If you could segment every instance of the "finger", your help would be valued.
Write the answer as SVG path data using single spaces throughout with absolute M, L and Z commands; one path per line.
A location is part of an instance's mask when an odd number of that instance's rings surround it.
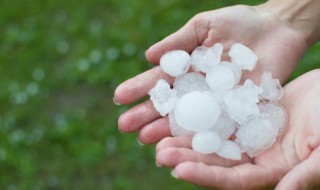
M 190 52 L 195 48 L 200 45 L 205 38 L 209 28 L 209 24 L 206 20 L 206 13 L 200 13 L 194 17 L 178 31 L 170 35 L 161 41 L 157 43 L 151 47 L 146 51 L 146 56 L 147 60 L 154 64 L 158 64 L 161 56 L 165 53 L 172 50 L 184 50 Z
M 146 101 L 142 103 L 135 106 L 121 115 L 119 118 L 118 123 L 119 130 L 123 132 L 133 132 L 139 129 L 149 123 L 161 117 L 160 115 L 155 109 L 151 101 L 152 100 L 146 100 Z
M 275 184 L 280 177 L 277 171 L 273 171 L 270 169 L 265 167 L 254 165 L 248 163 L 228 168 L 217 166 L 209 166 L 205 164 L 201 163 L 189 162 L 184 162 L 176 166 L 176 167 L 172 172 L 173 176 L 180 179 L 202 186 L 213 188 L 222 189 L 229 189 L 233 190 L 235 189 L 239 190 L 262 189 L 268 188 Z
M 126 81 L 119 85 L 115 91 L 115 94 L 114 94 L 116 102 L 120 103 L 121 104 L 128 104 L 138 100 L 147 95 L 148 92 L 154 87 L 156 83 L 159 79 L 163 79 L 169 82 L 170 84 L 173 83 L 174 78 L 167 74 L 158 66 L 152 69 L 147 71 L 132 78 Z
M 156 146 L 156 152 L 161 151 L 162 149 L 171 148 L 169 147 L 183 148 L 187 148 L 191 149 L 191 143 L 192 137 L 186 136 L 180 136 L 178 137 L 168 137 L 161 140 Z
M 168 121 L 168 117 L 163 117 L 165 118 L 161 118 L 154 121 L 145 126 L 140 130 L 139 137 L 140 142 L 144 143 L 145 144 L 153 144 L 161 140 L 162 139 L 171 135 L 170 129 Z
M 319 189 L 320 185 L 320 180 L 319 182 L 320 176 L 320 147 L 318 147 L 310 156 L 310 157 L 292 169 L 290 172 L 286 174 L 277 186 L 276 190 L 288 189 L 293 190 L 314 189 L 312 188 Z
M 196 162 L 200 162 L 208 165 L 212 165 L 229 167 L 249 162 L 249 161 L 248 157 L 243 156 L 243 159 L 240 161 L 229 160 L 221 157 L 213 153 L 214 154 L 204 154 L 196 152 L 191 149 L 187 148 L 182 148 L 170 147 L 160 150 L 156 155 L 156 160 L 158 165 L 169 167 L 174 167 L 179 164 L 183 162 L 189 161 Z

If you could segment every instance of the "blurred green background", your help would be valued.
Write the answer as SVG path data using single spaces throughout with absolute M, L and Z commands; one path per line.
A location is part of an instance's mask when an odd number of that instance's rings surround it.
M 154 163 L 154 146 L 139 146 L 136 140 L 136 134 L 121 135 L 117 130 L 117 117 L 129 107 L 113 105 L 112 98 L 115 87 L 123 81 L 152 67 L 145 61 L 144 51 L 151 45 L 179 28 L 196 13 L 238 3 L 241 1 L 221 0 L 166 0 L 158 1 L 136 0 L 119 1 L 115 0 L 17 0 L 0 0 L 0 177 L 0 189 L 7 190 L 30 189 L 34 190 L 43 189 L 57 190 L 62 189 L 92 189 L 129 190 L 133 189 L 148 190 L 178 189 L 189 190 L 201 188 L 171 178 L 169 169 L 157 168 Z M 295 72 L 293 78 L 318 66 L 320 62 L 320 46 L 318 43 L 308 52 Z M 253 1 L 244 2 L 253 5 L 263 1 Z

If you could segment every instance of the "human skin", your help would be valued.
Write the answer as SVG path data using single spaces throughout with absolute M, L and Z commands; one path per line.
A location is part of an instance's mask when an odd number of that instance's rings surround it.
M 178 49 L 184 50 L 190 52 L 196 47 L 202 45 L 209 46 L 218 42 L 222 43 L 225 49 L 224 54 L 225 60 L 228 50 L 233 42 L 239 42 L 251 48 L 259 57 L 258 65 L 253 72 L 244 72 L 243 79 L 250 78 L 255 82 L 259 82 L 261 74 L 265 71 L 271 72 L 274 78 L 278 78 L 283 83 L 286 81 L 293 71 L 296 65 L 308 47 L 317 41 L 319 37 L 317 32 L 311 32 L 305 29 L 301 30 L 295 25 L 291 24 L 286 19 L 278 18 L 269 4 L 263 4 L 258 6 L 252 7 L 240 5 L 207 12 L 201 13 L 192 18 L 189 22 L 178 31 L 152 46 L 146 52 L 147 59 L 154 64 L 158 64 L 161 56 L 168 51 Z M 139 140 L 146 144 L 155 143 L 166 136 L 170 136 L 170 131 L 168 125 L 167 117 L 163 118 L 156 112 L 150 100 L 144 102 L 135 106 L 120 116 L 118 122 L 119 130 L 123 132 L 133 132 L 139 130 Z M 152 69 L 136 76 L 119 85 L 115 91 L 115 100 L 121 104 L 130 104 L 146 96 L 148 91 L 154 86 L 158 79 L 163 78 L 172 84 L 173 78 L 162 71 L 158 65 Z M 311 27 L 304 26 L 312 30 L 316 30 Z
M 174 168 L 173 175 L 178 178 L 194 183 L 201 186 L 223 189 L 237 189 L 241 190 L 258 189 L 264 189 L 272 187 L 279 183 L 275 189 L 288 189 L 292 190 L 311 189 L 312 186 L 320 185 L 320 125 L 319 127 L 320 120 L 319 116 L 320 112 L 320 69 L 309 72 L 294 80 L 284 87 L 284 97 L 279 101 L 287 111 L 287 123 L 284 129 L 279 134 L 275 143 L 271 148 L 255 157 L 251 159 L 243 153 L 241 161 L 226 160 L 214 154 L 210 154 L 206 155 L 193 151 L 191 147 L 191 137 L 169 137 L 165 138 L 158 143 L 156 149 L 156 160 L 158 165 Z M 317 85 L 305 85 L 312 83 Z
M 220 159 L 214 156 L 200 156 L 190 149 L 190 139 L 181 137 L 170 137 L 170 131 L 167 117 L 162 118 L 155 110 L 150 100 L 144 102 L 135 106 L 120 116 L 118 123 L 120 131 L 125 132 L 139 131 L 139 141 L 146 144 L 155 143 L 165 138 L 157 147 L 157 164 L 175 168 L 173 174 L 179 178 L 203 186 L 227 189 L 261 189 L 278 184 L 277 189 L 311 189 L 317 182 L 320 177 L 319 158 L 320 154 L 319 141 L 319 127 L 315 125 L 320 121 L 306 114 L 313 110 L 319 115 L 319 104 L 312 101 L 297 105 L 305 97 L 312 98 L 319 97 L 319 88 L 311 88 L 309 84 L 320 84 L 319 71 L 317 70 L 301 77 L 285 87 L 285 99 L 297 101 L 291 102 L 282 99 L 282 102 L 289 111 L 289 118 L 290 124 L 278 139 L 277 143 L 271 149 L 255 159 L 249 159 L 245 154 L 240 162 L 232 162 Z M 258 65 L 253 72 L 244 72 L 242 80 L 249 78 L 258 84 L 263 71 L 269 71 L 284 84 L 307 49 L 319 39 L 320 0 L 294 0 L 280 1 L 272 0 L 261 5 L 252 7 L 241 5 L 211 11 L 198 14 L 179 30 L 151 47 L 146 52 L 146 56 L 149 61 L 157 65 L 161 56 L 171 50 L 179 49 L 190 52 L 199 45 L 210 46 L 218 42 L 223 44 L 225 49 L 223 59 L 229 59 L 226 55 L 232 43 L 237 42 L 244 44 L 254 51 L 259 57 Z M 160 78 L 166 79 L 171 85 L 174 79 L 162 71 L 158 65 L 152 69 L 136 76 L 119 85 L 115 92 L 115 100 L 121 104 L 129 104 L 146 96 L 148 92 Z

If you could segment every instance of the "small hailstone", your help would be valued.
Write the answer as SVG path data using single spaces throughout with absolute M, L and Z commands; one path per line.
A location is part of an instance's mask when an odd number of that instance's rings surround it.
M 279 105 L 272 103 L 269 103 L 265 104 L 259 104 L 259 108 L 261 113 L 268 114 L 270 115 L 270 119 L 273 126 L 274 126 L 279 130 L 280 130 L 284 127 L 285 123 L 286 114 L 285 113 L 284 108 Z
M 260 117 L 257 117 L 253 119 L 246 124 L 239 127 L 239 129 L 236 134 L 236 140 L 235 142 L 239 145 L 241 149 L 245 150 L 250 157 L 256 156 L 257 155 L 265 150 L 269 149 L 275 141 L 277 136 L 278 130 L 272 124 L 268 116 L 266 117 L 265 118 L 263 113 Z
M 219 65 L 225 67 L 226 67 L 233 71 L 234 74 L 236 79 L 236 83 L 237 85 L 240 81 L 242 75 L 242 71 L 240 67 L 240 66 L 235 63 L 226 61 L 221 62 Z
M 280 82 L 278 79 L 274 79 L 272 78 L 272 74 L 269 72 L 264 72 L 261 78 L 262 78 L 260 85 L 260 86 L 263 90 L 263 92 L 260 96 L 262 99 L 272 101 L 280 99 L 283 94 L 283 90 L 281 86 Z
M 217 133 L 221 138 L 222 139 L 227 139 L 235 132 L 236 126 L 237 125 L 235 121 L 229 117 L 230 116 L 226 113 L 224 113 L 222 112 L 218 120 L 214 126 L 209 129 L 211 131 L 213 131 Z
M 165 72 L 174 77 L 176 77 L 187 72 L 190 66 L 190 56 L 187 52 L 180 50 L 176 50 L 168 52 L 161 57 L 160 62 L 160 66 Z
M 177 124 L 174 114 L 173 110 L 172 112 L 170 112 L 168 116 L 169 120 L 169 124 L 172 137 L 173 136 L 187 136 L 192 135 L 195 133 L 191 131 L 189 131 L 187 130 Z
M 177 122 L 180 126 L 188 130 L 196 132 L 207 130 L 217 122 L 220 113 L 220 109 L 218 103 L 209 95 L 205 93 L 197 91 L 192 92 L 188 93 L 179 98 L 179 99 L 174 110 L 174 114 Z
M 243 124 L 247 122 L 250 117 L 257 115 L 260 113 L 259 109 L 257 105 L 259 101 L 258 95 L 261 93 L 261 89 L 257 86 L 253 84 L 254 83 L 250 80 L 246 80 L 245 84 L 235 89 L 230 91 L 225 95 L 224 99 L 225 105 L 226 103 L 228 113 L 232 119 L 233 119 L 240 124 Z
M 179 97 L 187 93 L 194 91 L 209 91 L 209 88 L 206 82 L 205 78 L 202 74 L 195 72 L 191 73 L 186 73 L 175 78 L 175 80 L 173 84 L 174 90 L 175 88 L 178 92 L 178 97 Z
M 215 92 L 218 92 L 223 91 L 221 92 L 227 91 L 231 89 L 236 85 L 236 81 L 235 77 L 233 73 L 230 69 L 220 66 L 216 66 L 209 72 L 207 72 L 206 79 L 207 83 L 211 90 Z
M 195 134 L 192 139 L 192 149 L 196 151 L 204 154 L 208 154 L 216 152 L 220 147 L 221 145 L 221 140 L 219 136 L 215 133 L 210 131 L 204 131 Z
M 234 142 L 229 140 L 224 140 L 226 141 L 222 141 L 220 149 L 216 152 L 216 154 L 224 158 L 234 160 L 241 160 L 241 151 L 238 145 Z
M 155 108 L 160 114 L 161 116 L 165 116 L 166 115 L 171 111 L 173 110 L 175 106 L 178 99 L 177 95 L 177 91 L 175 89 L 171 89 L 169 84 L 165 80 L 161 79 L 159 79 L 156 84 L 155 87 L 150 90 L 149 93 L 151 101 L 152 101 Z
M 196 71 L 201 71 L 205 73 L 209 70 L 220 62 L 222 53 L 223 52 L 223 48 L 222 44 L 218 43 L 217 43 L 210 47 L 200 46 L 198 47 L 192 52 L 191 57 L 191 64 L 192 68 Z
M 231 47 L 229 53 L 227 54 L 231 57 L 231 61 L 239 65 L 243 70 L 247 70 L 252 71 L 255 67 L 258 59 L 256 54 L 250 49 L 247 47 L 243 45 L 238 43 L 234 43 Z
M 239 83 L 241 76 L 241 69 L 236 64 L 228 62 L 223 62 L 213 67 L 208 71 L 207 72 L 206 77 L 206 81 L 211 90 L 215 92 L 225 92 L 231 89 Z

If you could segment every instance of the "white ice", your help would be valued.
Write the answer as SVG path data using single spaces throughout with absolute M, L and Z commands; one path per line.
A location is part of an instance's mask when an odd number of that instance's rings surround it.
M 240 124 L 243 124 L 247 122 L 250 117 L 257 115 L 260 113 L 259 109 L 257 104 L 259 101 L 258 95 L 262 93 L 262 92 L 261 88 L 255 85 L 252 81 L 248 79 L 248 80 L 245 81 L 244 85 L 236 88 L 230 91 L 225 95 L 224 100 L 226 107 L 227 105 L 227 110 L 230 117 Z
M 220 149 L 216 152 L 216 154 L 224 158 L 234 160 L 241 160 L 241 151 L 239 147 L 235 142 L 229 140 L 226 140 L 222 141 Z
M 221 145 L 221 140 L 219 136 L 215 133 L 210 131 L 204 131 L 195 134 L 192 139 L 192 149 L 196 151 L 204 154 L 208 154 L 216 152 L 220 147 Z
M 178 99 L 177 92 L 175 89 L 171 89 L 170 86 L 167 81 L 163 80 L 164 79 L 159 79 L 156 84 L 149 92 L 150 98 L 156 110 L 159 112 L 161 116 L 165 116 L 166 115 L 171 111 L 173 110 L 175 106 Z
M 237 125 L 235 121 L 229 117 L 230 116 L 226 113 L 223 113 L 223 111 L 220 115 L 218 120 L 214 126 L 209 129 L 211 131 L 213 131 L 217 133 L 221 138 L 222 139 L 227 139 L 235 132 L 236 126 Z
M 193 135 L 194 133 L 194 132 L 187 130 L 177 124 L 174 114 L 174 113 L 175 112 L 171 111 L 168 116 L 170 129 L 172 137 L 173 136 L 186 136 Z
M 223 51 L 223 47 L 222 44 L 218 43 L 217 43 L 210 47 L 200 46 L 193 50 L 192 54 L 191 55 L 191 64 L 192 68 L 196 71 L 201 71 L 205 73 L 209 70 L 212 68 L 210 67 L 216 66 L 221 60 L 221 56 Z
M 202 74 L 195 72 L 191 73 L 186 73 L 175 78 L 175 80 L 173 84 L 174 90 L 175 88 L 178 92 L 178 95 L 179 97 L 187 93 L 194 91 L 209 91 L 209 88 L 206 82 L 205 78 Z
M 177 122 L 180 126 L 188 130 L 196 132 L 207 130 L 216 123 L 220 114 L 220 109 L 218 104 L 214 98 L 207 93 L 196 91 L 188 93 L 179 98 L 179 99 L 174 110 L 174 114 Z
M 285 123 L 286 115 L 284 110 L 282 106 L 278 104 L 272 103 L 268 103 L 266 104 L 259 104 L 259 108 L 261 113 L 268 114 L 269 114 L 272 125 L 276 127 L 279 131 L 280 130 L 284 127 Z
M 236 83 L 237 85 L 240 81 L 242 75 L 242 71 L 240 66 L 235 63 L 226 61 L 222 61 L 219 65 L 230 69 L 234 73 L 236 81 Z
M 174 51 L 170 51 L 163 55 L 160 60 L 160 66 L 165 72 L 174 77 L 176 77 L 187 72 L 190 66 L 190 56 L 187 52 L 180 50 L 172 50 Z
M 236 135 L 236 140 L 235 142 L 239 145 L 242 150 L 245 150 L 250 157 L 256 156 L 265 150 L 269 149 L 275 141 L 278 132 L 277 128 L 273 126 L 268 116 L 262 114 L 258 117 L 257 117 L 250 121 L 246 124 L 241 126 L 237 132 Z
M 206 73 L 206 81 L 211 90 L 215 92 L 225 92 L 231 89 L 237 85 L 239 83 L 241 76 L 242 71 L 241 71 L 240 67 L 233 63 L 227 62 L 223 62 L 213 67 Z
M 283 88 L 282 88 L 279 80 L 278 79 L 274 79 L 272 78 L 272 74 L 269 72 L 264 72 L 261 78 L 261 81 L 260 86 L 263 90 L 263 93 L 260 95 L 261 99 L 265 100 L 274 101 L 280 99 L 283 94 Z
M 258 58 L 256 54 L 250 49 L 247 47 L 243 45 L 238 43 L 234 43 L 231 47 L 229 53 L 228 51 L 228 55 L 231 57 L 231 61 L 239 65 L 243 70 L 247 70 L 252 71 L 255 67 L 257 63 Z

